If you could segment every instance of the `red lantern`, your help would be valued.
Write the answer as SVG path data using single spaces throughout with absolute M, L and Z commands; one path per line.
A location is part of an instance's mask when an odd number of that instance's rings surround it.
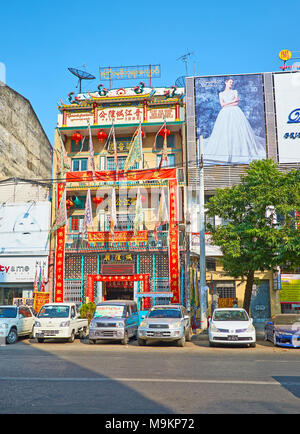
M 101 202 L 102 204 L 103 198 L 95 196 L 93 199 L 93 203 L 97 204 L 98 206 Z
M 164 137 L 166 136 L 167 138 L 170 134 L 170 130 L 167 128 L 162 128 L 162 129 L 159 133 L 160 136 Z
M 141 137 L 144 138 L 145 137 L 145 133 L 142 129 L 141 131 Z M 136 136 L 138 133 L 138 131 L 136 131 L 134 135 Z
M 67 208 L 73 207 L 74 205 L 74 204 L 69 198 L 68 200 L 67 198 L 66 203 Z
M 146 197 L 142 195 L 141 196 L 141 201 L 143 204 L 146 200 Z
M 100 131 L 97 133 L 97 137 L 100 141 L 101 142 L 107 139 L 108 136 L 107 135 L 105 131 Z
M 83 136 L 78 132 L 74 133 L 72 136 L 72 140 L 74 140 L 76 144 L 80 141 L 82 140 Z

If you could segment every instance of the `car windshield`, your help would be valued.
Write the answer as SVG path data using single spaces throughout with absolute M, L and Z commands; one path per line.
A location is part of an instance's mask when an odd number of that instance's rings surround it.
M 124 315 L 124 310 L 125 306 L 123 305 L 98 305 L 94 313 L 94 318 L 105 317 L 112 317 L 110 318 L 119 317 L 123 317 Z
M 0 318 L 16 318 L 17 312 L 17 308 L 15 307 L 0 307 Z
M 277 325 L 291 325 L 295 323 L 300 323 L 300 315 L 286 314 L 288 315 L 281 315 L 274 318 L 274 324 Z
M 38 317 L 41 318 L 68 318 L 69 316 L 69 306 L 43 306 L 39 312 Z
M 247 321 L 249 320 L 248 316 L 246 312 L 241 310 L 224 310 L 220 311 L 215 311 L 214 313 L 213 320 L 216 321 Z
M 178 309 L 155 309 L 151 311 L 150 311 L 148 315 L 148 318 L 181 318 L 181 311 Z

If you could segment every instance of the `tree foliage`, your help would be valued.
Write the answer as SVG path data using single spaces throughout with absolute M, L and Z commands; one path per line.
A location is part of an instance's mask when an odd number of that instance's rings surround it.
M 222 218 L 225 224 L 215 227 L 207 225 L 212 237 L 212 243 L 220 247 L 223 254 L 222 260 L 225 273 L 235 278 L 241 278 L 247 280 L 244 301 L 244 307 L 249 313 L 252 288 L 256 271 L 274 270 L 278 266 L 282 266 L 289 262 L 291 268 L 300 266 L 300 228 L 297 229 L 295 210 L 300 210 L 300 170 L 295 170 L 285 173 L 278 170 L 276 164 L 271 160 L 260 160 L 251 163 L 245 175 L 241 176 L 241 183 L 229 188 L 217 189 L 216 195 L 211 198 L 206 205 L 208 217 L 218 216 Z

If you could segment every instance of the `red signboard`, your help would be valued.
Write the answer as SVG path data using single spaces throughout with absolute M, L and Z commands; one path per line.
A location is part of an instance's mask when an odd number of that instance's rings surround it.
M 178 188 L 176 179 L 172 180 L 169 180 L 169 246 L 169 266 L 170 286 L 170 290 L 174 295 L 170 303 L 179 303 L 179 241 L 178 218 L 178 194 L 177 190 Z
M 134 170 L 130 170 L 126 172 L 120 170 L 118 173 L 115 171 L 95 171 L 94 177 L 92 171 L 82 172 L 68 172 L 66 175 L 66 182 L 86 182 L 101 181 L 112 182 L 117 180 L 120 181 L 131 181 L 150 180 L 171 179 L 176 178 L 176 168 L 166 169 L 163 168 L 159 170 L 155 169 Z
M 65 246 L 65 226 L 61 226 L 56 232 L 56 241 L 55 264 L 55 283 L 54 302 L 63 302 L 64 290 L 64 268 Z M 62 197 L 65 188 L 63 183 L 58 183 L 57 202 L 57 210 L 59 207 L 60 201 Z

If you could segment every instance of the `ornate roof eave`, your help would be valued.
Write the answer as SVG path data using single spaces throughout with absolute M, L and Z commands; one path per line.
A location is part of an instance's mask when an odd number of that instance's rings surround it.
M 91 99 L 76 103 L 72 104 L 62 104 L 58 106 L 59 111 L 70 110 L 70 111 L 77 110 L 89 110 L 93 109 L 95 104 L 100 105 L 106 105 L 120 103 L 122 104 L 127 103 L 135 103 L 140 102 L 147 101 L 148 106 L 169 105 L 181 103 L 181 104 L 185 103 L 182 95 L 174 98 L 167 98 L 164 96 L 155 96 L 148 94 L 143 95 L 128 96 L 108 97 L 91 97 Z

